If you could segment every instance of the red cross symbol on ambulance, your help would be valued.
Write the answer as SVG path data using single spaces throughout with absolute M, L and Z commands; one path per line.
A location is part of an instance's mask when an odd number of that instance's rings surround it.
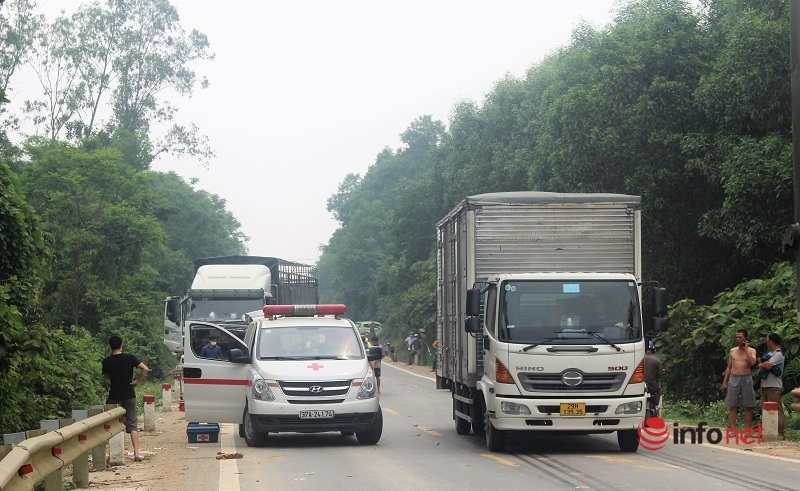
M 315 362 L 312 364 L 307 366 L 307 368 L 310 368 L 314 370 L 314 371 L 318 371 L 320 368 L 324 368 L 324 366 L 322 365 L 320 365 Z

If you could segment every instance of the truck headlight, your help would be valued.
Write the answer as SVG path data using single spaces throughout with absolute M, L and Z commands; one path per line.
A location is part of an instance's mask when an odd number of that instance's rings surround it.
M 269 401 L 273 401 L 275 399 L 274 395 L 268 385 L 266 381 L 262 379 L 258 379 L 253 383 L 252 393 L 252 397 L 257 400 Z
M 365 399 L 374 398 L 377 394 L 376 386 L 374 378 L 371 376 L 367 376 L 363 380 L 358 393 L 357 396 L 358 399 Z
M 501 410 L 504 414 L 515 415 L 531 415 L 531 411 L 526 405 L 510 402 L 501 402 Z
M 618 406 L 615 412 L 616 415 L 629 414 L 639 414 L 642 409 L 642 401 L 636 401 L 634 402 L 630 402 L 622 404 Z

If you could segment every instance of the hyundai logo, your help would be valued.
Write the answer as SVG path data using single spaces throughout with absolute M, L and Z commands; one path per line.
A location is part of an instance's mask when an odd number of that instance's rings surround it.
M 562 382 L 566 385 L 571 386 L 576 386 L 581 384 L 583 380 L 582 374 L 576 371 L 568 371 L 563 374 L 561 378 Z
M 323 392 L 323 388 L 322 386 L 314 385 L 316 386 L 311 386 L 309 387 L 309 391 L 312 393 L 319 393 Z

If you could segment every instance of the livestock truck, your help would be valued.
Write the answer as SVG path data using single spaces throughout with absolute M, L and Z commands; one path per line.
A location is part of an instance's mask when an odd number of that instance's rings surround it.
M 316 270 L 313 266 L 271 257 L 249 256 L 222 256 L 196 259 L 195 264 L 195 276 L 190 288 L 185 295 L 166 297 L 165 302 L 164 329 L 164 341 L 169 350 L 179 357 L 183 352 L 184 327 L 187 321 L 204 321 L 223 325 L 231 332 L 243 336 L 247 326 L 244 314 L 262 309 L 266 304 L 317 304 L 319 299 Z
M 620 449 L 629 453 L 638 450 L 638 429 L 645 419 L 644 353 L 645 349 L 642 314 L 640 197 L 614 194 L 564 194 L 537 192 L 507 192 L 469 196 L 437 223 L 437 388 L 451 389 L 452 413 L 457 433 L 484 435 L 489 451 L 503 451 L 508 432 L 544 432 L 566 434 L 617 433 Z M 666 292 L 657 286 L 653 290 L 654 328 L 665 328 Z

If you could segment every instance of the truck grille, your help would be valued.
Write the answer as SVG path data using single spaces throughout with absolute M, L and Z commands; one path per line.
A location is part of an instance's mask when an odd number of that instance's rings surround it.
M 562 377 L 563 373 L 552 373 L 548 374 L 521 372 L 517 374 L 520 382 L 525 390 L 531 392 L 610 392 L 617 391 L 622 385 L 625 379 L 625 373 L 603 373 L 587 374 L 581 373 L 583 381 L 576 385 L 568 385 L 562 381 Z M 569 370 L 575 372 L 581 372 L 577 370 Z
M 345 396 L 349 391 L 353 380 L 341 380 L 339 381 L 302 381 L 298 382 L 290 381 L 277 381 L 282 391 L 286 396 L 293 397 L 311 397 L 316 398 L 328 396 Z

